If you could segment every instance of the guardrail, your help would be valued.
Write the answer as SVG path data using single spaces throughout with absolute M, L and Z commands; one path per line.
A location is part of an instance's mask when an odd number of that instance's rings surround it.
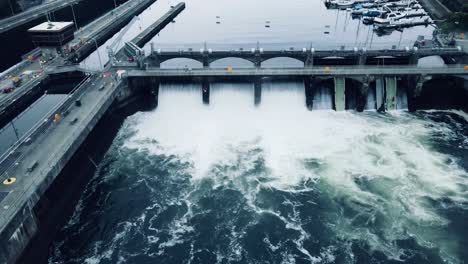
M 48 169 L 47 171 L 42 170 L 37 172 L 37 177 L 33 177 L 29 183 L 16 191 L 15 193 L 15 197 L 26 197 L 34 192 L 34 188 L 40 184 L 41 184 L 45 174 L 58 164 L 50 159 L 47 159 L 44 163 Z M 6 209 L 0 214 L 0 232 L 3 232 L 7 226 L 7 225 L 19 210 L 25 206 L 26 200 L 24 199 L 13 199 L 2 209 Z M 105 89 L 105 94 L 97 104 L 98 105 L 102 105 L 112 99 L 112 92 L 115 98 L 115 89 Z M 71 138 L 76 138 L 87 125 L 87 122 L 83 122 L 78 125 L 78 127 L 69 134 L 67 136 Z M 53 157 L 62 157 L 68 150 L 68 146 L 61 146 L 57 151 Z M 100 111 L 99 107 L 95 107 L 88 115 L 88 117 L 94 117 Z M 81 90 L 75 98 L 79 97 L 84 90 Z
M 27 153 L 21 152 L 21 148 L 26 146 L 43 134 L 50 128 L 53 122 L 55 114 L 66 115 L 69 108 L 74 101 L 81 96 L 86 87 L 86 85 L 92 78 L 87 77 L 76 86 L 69 94 L 66 98 L 59 103 L 52 109 L 38 122 L 27 132 L 0 157 L 0 175 L 8 174 L 8 173 L 15 165 L 15 164 L 20 162 Z M 8 157 L 17 157 L 12 159 Z
M 34 87 L 38 85 L 48 77 L 45 75 L 40 75 L 42 76 L 31 80 L 16 89 L 20 89 L 20 92 L 16 93 L 11 96 L 9 96 L 4 100 L 0 100 L 0 111 L 3 111 L 9 104 L 10 106 L 10 102 L 14 102 L 17 98 L 21 98 L 23 96 L 31 90 L 30 86 Z

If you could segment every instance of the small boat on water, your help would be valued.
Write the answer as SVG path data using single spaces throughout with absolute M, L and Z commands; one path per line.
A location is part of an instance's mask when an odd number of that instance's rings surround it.
M 379 17 L 389 12 L 384 10 L 378 9 L 372 9 L 362 8 L 364 9 L 360 9 L 351 11 L 351 13 L 353 16 L 357 16 L 374 17 Z
M 391 21 L 390 23 L 386 24 L 378 24 L 375 26 L 375 30 L 378 31 L 383 31 L 388 30 L 399 29 L 421 25 L 428 25 L 433 23 L 431 19 L 427 16 L 426 17 L 418 18 L 404 18 L 397 20 Z
M 362 3 L 367 3 L 371 1 L 372 0 L 328 0 L 325 2 L 328 7 L 332 7 L 336 8 L 343 9 L 349 8 Z
M 418 10 L 411 9 L 400 12 L 393 12 L 389 13 L 385 16 L 375 17 L 372 22 L 376 24 L 389 24 L 395 21 L 399 21 L 399 20 L 408 18 L 417 17 L 423 17 L 427 15 L 427 13 L 423 10 Z

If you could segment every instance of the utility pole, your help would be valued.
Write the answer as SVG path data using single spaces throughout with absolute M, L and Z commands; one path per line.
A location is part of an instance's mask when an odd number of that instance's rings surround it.
M 78 30 L 78 26 L 74 10 L 73 5 L 74 4 L 69 5 L 71 6 L 73 18 L 74 20 L 76 30 Z
M 93 39 L 96 47 L 96 50 L 97 52 L 100 65 L 100 69 L 103 69 L 102 61 L 100 55 L 99 48 L 97 42 L 95 38 L 92 38 L 92 41 Z
M 13 16 L 14 14 L 14 10 L 12 5 L 11 0 L 8 0 L 9 4 L 12 14 Z

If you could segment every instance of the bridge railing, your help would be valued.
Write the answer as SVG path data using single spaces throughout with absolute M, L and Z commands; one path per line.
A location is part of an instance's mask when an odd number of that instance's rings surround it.
M 265 43 L 261 42 L 239 43 L 190 43 L 160 43 L 156 42 L 152 44 L 155 51 L 159 50 L 166 51 L 193 51 L 198 52 L 203 49 L 204 50 L 228 51 L 237 50 L 249 51 L 252 49 L 256 49 L 260 48 L 266 51 L 287 50 L 298 50 L 314 48 L 316 50 L 352 50 L 356 48 L 359 49 L 373 50 L 394 49 L 399 49 L 412 48 L 414 44 L 414 41 L 388 42 L 377 41 L 375 42 L 326 42 L 326 44 L 319 42 L 277 42 Z M 146 46 L 144 51 L 149 51 L 149 45 Z
M 0 175 L 8 177 L 10 171 L 18 164 L 19 164 L 27 153 L 23 151 L 33 142 L 42 135 L 46 133 L 53 125 L 55 116 L 57 114 L 61 115 L 66 115 L 69 108 L 81 95 L 86 88 L 86 84 L 92 80 L 92 78 L 85 78 L 69 93 L 67 97 L 60 102 L 46 114 L 29 130 L 4 153 L 0 158 Z
M 17 209 L 21 209 L 26 204 L 24 199 L 18 199 L 13 198 L 8 206 L 0 215 L 0 224 L 8 224 L 18 211 Z M 30 182 L 15 192 L 16 197 L 27 197 L 28 194 L 31 194 L 37 186 L 43 183 L 43 179 L 47 172 L 43 170 L 37 172 L 37 177 L 33 177 Z M 61 145 L 58 149 L 54 156 L 61 157 L 68 151 L 68 147 Z M 51 162 L 51 160 L 47 159 L 44 164 L 47 165 L 48 171 L 54 168 L 58 164 L 55 162 Z M 99 102 L 102 104 L 111 97 L 112 89 L 107 89 L 103 91 L 107 92 L 106 96 L 102 97 L 103 102 Z M 72 138 L 76 138 L 81 132 L 79 129 L 75 129 L 68 135 Z M 81 86 L 77 88 L 78 95 L 82 94 L 86 87 L 85 85 L 81 85 Z M 90 113 L 89 116 L 94 116 L 98 113 L 99 109 L 95 107 Z M 82 129 L 88 124 L 84 123 L 78 126 Z M 6 210 L 10 208 L 15 208 L 15 210 Z M 6 226 L 0 226 L 0 230 Z M 80 96 L 72 96 L 76 98 Z M 68 109 L 70 105 L 65 108 Z

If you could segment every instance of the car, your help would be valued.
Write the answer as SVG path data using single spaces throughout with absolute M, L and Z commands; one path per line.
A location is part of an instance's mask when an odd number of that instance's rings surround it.
M 3 88 L 3 93 L 6 93 L 4 94 L 12 92 L 14 89 L 13 87 L 5 87 L 7 88 Z

